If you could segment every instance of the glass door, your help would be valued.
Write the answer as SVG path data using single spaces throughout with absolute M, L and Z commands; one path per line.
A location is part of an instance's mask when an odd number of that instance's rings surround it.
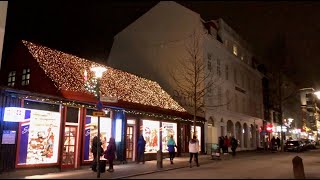
M 77 127 L 75 126 L 67 126 L 65 127 L 64 140 L 64 144 L 62 160 L 62 166 L 65 167 L 75 167 L 75 153 L 76 141 Z
M 126 158 L 128 159 L 132 159 L 133 157 L 133 126 L 127 126 L 126 144 Z

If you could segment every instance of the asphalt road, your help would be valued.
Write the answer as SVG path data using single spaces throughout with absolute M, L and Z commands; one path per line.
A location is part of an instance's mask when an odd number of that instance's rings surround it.
M 154 179 L 152 178 L 161 179 L 205 179 L 235 179 L 233 178 L 240 179 L 289 179 L 287 178 L 294 179 L 293 172 L 292 160 L 295 156 L 299 156 L 303 159 L 304 167 L 306 178 L 311 179 L 320 179 L 320 173 L 319 169 L 320 165 L 320 150 L 318 149 L 316 150 L 312 150 L 300 153 L 290 152 L 266 153 L 268 154 L 260 153 L 253 153 L 252 156 L 243 156 L 235 158 L 230 161 L 223 161 L 200 165 L 200 167 L 187 168 L 183 168 L 174 170 L 159 172 L 144 175 L 136 176 L 127 179 Z

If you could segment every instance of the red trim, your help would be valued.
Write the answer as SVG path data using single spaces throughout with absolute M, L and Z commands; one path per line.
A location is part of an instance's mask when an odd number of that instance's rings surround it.
M 76 161 L 79 161 L 79 157 L 78 159 L 76 155 L 79 148 L 77 148 L 78 144 L 78 137 L 77 139 L 78 130 L 79 126 L 71 125 L 65 125 L 65 127 L 75 127 L 76 129 L 75 138 L 75 142 L 74 147 L 76 151 L 74 153 L 74 159 L 73 164 L 69 165 L 63 165 L 61 160 L 61 167 L 64 168 L 76 168 L 75 165 Z M 64 139 L 63 143 L 65 140 L 65 136 L 64 137 L 63 141 Z M 63 159 L 63 154 L 62 157 Z M 65 134 L 65 132 L 63 133 Z
M 81 165 L 86 164 L 87 161 L 84 161 L 84 151 L 85 141 L 84 143 L 85 139 L 85 131 L 86 115 L 86 109 L 82 108 L 84 109 L 83 115 L 84 117 L 82 122 L 81 123 L 82 127 L 81 130 L 81 134 L 80 138 L 81 137 L 80 139 L 82 139 L 82 145 L 79 145 L 82 147 L 81 154 L 82 158 L 81 159 Z

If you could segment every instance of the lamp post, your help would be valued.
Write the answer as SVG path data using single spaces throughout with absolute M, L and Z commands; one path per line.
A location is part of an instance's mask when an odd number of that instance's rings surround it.
M 97 107 L 97 108 L 100 112 L 102 109 L 102 104 L 100 100 L 100 81 L 102 77 L 103 74 L 107 69 L 103 67 L 93 67 L 89 69 L 95 73 L 94 79 L 95 77 L 96 83 L 94 88 L 95 90 L 95 94 L 98 100 Z M 100 161 L 100 157 L 99 153 L 100 147 L 99 149 L 100 137 L 100 116 L 98 116 L 98 126 L 97 143 L 97 158 L 96 156 L 97 164 L 97 178 L 100 178 L 100 166 L 99 168 Z M 85 75 L 86 77 L 86 73 L 85 71 Z

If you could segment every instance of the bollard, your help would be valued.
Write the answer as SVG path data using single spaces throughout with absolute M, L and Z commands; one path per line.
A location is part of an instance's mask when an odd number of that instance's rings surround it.
M 304 167 L 303 165 L 302 158 L 301 158 L 298 156 L 297 156 L 292 159 L 293 167 L 294 178 L 297 179 L 305 179 Z
M 157 152 L 157 168 L 159 169 L 163 168 L 163 164 L 162 153 L 159 149 Z

